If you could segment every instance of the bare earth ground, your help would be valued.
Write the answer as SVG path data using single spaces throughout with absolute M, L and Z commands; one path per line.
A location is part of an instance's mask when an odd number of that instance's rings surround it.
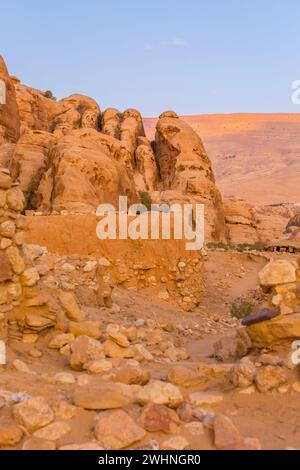
M 148 321 L 157 321 L 166 325 L 173 342 L 179 346 L 185 346 L 190 354 L 190 358 L 182 363 L 186 365 L 215 362 L 210 356 L 212 352 L 212 345 L 220 336 L 230 332 L 235 324 L 232 320 L 225 305 L 233 299 L 249 290 L 255 289 L 257 282 L 257 273 L 265 263 L 264 257 L 242 254 L 211 252 L 206 263 L 207 278 L 206 283 L 206 292 L 202 306 L 192 313 L 184 313 L 173 304 L 158 300 L 150 289 L 138 292 L 117 288 L 114 292 L 114 301 L 120 305 L 122 311 L 118 314 L 110 314 L 104 309 L 87 309 L 89 318 L 102 320 L 104 325 L 113 322 L 129 325 L 139 318 Z M 212 410 L 222 412 L 230 417 L 242 434 L 248 437 L 255 437 L 259 439 L 263 449 L 282 449 L 299 447 L 300 427 L 299 395 L 292 391 L 282 395 L 278 393 L 266 394 L 254 392 L 250 395 L 245 394 L 224 384 L 224 400 L 218 405 L 213 406 Z M 54 351 L 47 348 L 49 337 L 41 338 L 36 346 L 44 355 L 37 360 L 28 355 L 33 346 L 11 341 L 9 351 L 9 363 L 14 359 L 22 359 L 36 375 L 30 375 L 12 370 L 8 370 L 0 375 L 0 389 L 16 392 L 26 392 L 35 396 L 40 395 L 53 400 L 72 400 L 75 385 L 51 383 L 47 377 L 60 371 L 70 372 L 68 360 Z M 91 440 L 95 412 L 81 410 L 68 422 L 73 430 L 66 436 L 60 439 L 58 444 L 84 443 Z M 213 432 L 206 429 L 202 436 L 188 436 L 191 449 L 213 449 Z M 154 378 L 164 379 L 173 363 L 156 361 L 148 364 Z M 138 416 L 137 405 L 129 405 L 125 408 L 133 418 Z M 199 390 L 199 386 L 192 388 L 180 388 L 185 398 L 192 391 Z M 8 406 L 1 414 L 1 424 L 9 417 L 10 410 Z M 159 442 L 166 438 L 165 434 L 155 432 L 154 436 Z M 284 254 L 279 256 L 290 259 L 292 255 Z M 72 371 L 76 378 L 83 373 Z M 97 383 L 98 377 L 94 376 L 91 383 Z M 187 435 L 185 430 L 180 435 Z M 287 352 L 282 352 L 283 358 Z

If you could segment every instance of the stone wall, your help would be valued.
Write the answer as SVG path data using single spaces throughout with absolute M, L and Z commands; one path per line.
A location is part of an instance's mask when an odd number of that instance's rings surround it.
M 121 286 L 127 289 L 152 289 L 152 295 L 163 296 L 165 301 L 175 301 L 185 310 L 193 310 L 199 303 L 203 295 L 205 270 L 204 268 L 205 250 L 195 251 L 186 251 L 186 240 L 129 240 L 101 240 L 97 237 L 96 229 L 99 219 L 95 214 L 75 215 L 30 215 L 26 216 L 28 227 L 26 234 L 26 243 L 46 246 L 49 252 L 47 263 L 51 266 L 49 276 L 55 279 L 59 287 L 65 289 L 65 281 L 68 286 L 73 286 L 79 302 L 84 298 L 78 297 L 79 289 L 85 288 L 85 298 L 90 297 L 95 284 L 94 273 L 97 265 L 102 268 L 104 281 L 107 277 L 114 286 Z M 102 267 L 103 258 L 109 261 L 107 266 Z
M 52 276 L 51 261 L 47 260 L 47 250 L 38 245 L 24 243 L 27 224 L 26 217 L 22 215 L 25 204 L 25 197 L 17 183 L 13 183 L 9 170 L 0 167 L 0 340 L 14 339 L 21 340 L 26 343 L 35 343 L 39 335 L 50 328 L 54 327 L 64 331 L 67 326 L 68 320 L 77 321 L 84 321 L 85 315 L 70 287 L 58 283 L 56 278 Z M 103 273 L 96 269 L 89 282 L 93 282 L 97 305 L 109 307 L 111 290 L 106 284 Z
M 28 268 L 21 249 L 24 240 L 25 218 L 21 214 L 25 203 L 25 199 L 21 190 L 13 184 L 8 170 L 1 168 L 0 171 L 0 338 L 5 339 L 7 335 L 7 321 L 8 315 L 14 308 L 20 304 L 22 289 L 22 285 L 33 285 L 39 277 L 38 272 L 32 268 Z

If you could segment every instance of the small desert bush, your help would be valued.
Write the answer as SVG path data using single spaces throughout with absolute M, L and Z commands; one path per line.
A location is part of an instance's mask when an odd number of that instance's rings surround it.
M 257 242 L 253 244 L 247 244 L 245 243 L 236 245 L 236 250 L 240 252 L 249 251 L 265 251 L 266 247 L 265 246 L 262 242 Z
M 58 118 L 57 118 L 52 121 L 51 122 L 49 126 L 49 129 L 48 129 L 50 133 L 54 132 L 55 128 L 60 124 L 62 124 L 62 119 Z
M 253 310 L 253 303 L 247 299 L 243 297 L 238 297 L 240 298 L 237 298 L 231 303 L 230 312 L 232 316 L 238 319 L 242 319 L 251 314 Z
M 49 99 L 51 99 L 55 101 L 56 101 L 56 97 L 53 94 L 51 90 L 48 90 L 44 92 L 44 96 Z
M 147 209 L 149 211 L 151 210 L 152 200 L 150 194 L 147 192 L 140 192 L 140 196 L 141 202 Z
M 224 242 L 210 242 L 207 244 L 207 248 L 214 250 L 215 249 L 221 249 L 227 251 L 228 251 L 233 248 L 231 245 L 223 243 Z
M 261 242 L 257 242 L 253 244 L 241 243 L 243 244 L 236 244 L 230 243 L 226 244 L 222 242 L 211 242 L 207 244 L 207 248 L 214 250 L 217 249 L 222 249 L 226 251 L 236 251 L 240 252 L 255 251 L 266 251 L 266 246 Z

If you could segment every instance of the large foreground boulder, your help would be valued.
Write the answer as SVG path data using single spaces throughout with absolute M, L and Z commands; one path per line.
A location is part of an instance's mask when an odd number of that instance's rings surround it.
M 253 345 L 257 347 L 263 347 L 268 346 L 286 341 L 292 342 L 293 340 L 300 339 L 300 313 L 294 313 L 296 314 L 281 315 L 273 319 L 251 325 L 252 326 L 247 327 L 247 332 L 252 341 Z
M 279 285 L 285 284 L 292 283 L 296 281 L 296 273 L 297 267 L 295 262 L 295 264 L 286 260 L 276 260 L 267 264 L 259 274 L 260 285 L 264 287 L 273 287 Z

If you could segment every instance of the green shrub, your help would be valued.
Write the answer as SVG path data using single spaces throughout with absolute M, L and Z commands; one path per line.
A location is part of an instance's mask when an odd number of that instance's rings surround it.
M 151 210 L 152 200 L 150 194 L 147 192 L 140 192 L 140 196 L 141 202 L 147 209 L 149 211 Z
M 49 126 L 49 129 L 48 129 L 50 133 L 54 132 L 55 128 L 60 124 L 62 124 L 62 119 L 58 118 L 57 118 L 52 121 L 51 122 Z
M 260 251 L 266 251 L 266 245 L 262 242 L 258 242 L 260 241 L 256 242 L 253 246 L 252 244 L 253 248 L 251 249 L 255 250 Z
M 228 251 L 231 247 L 231 246 L 222 242 L 210 242 L 207 244 L 207 248 L 212 249 L 222 249 Z
M 44 92 L 44 95 L 45 97 L 53 100 L 56 101 L 56 97 L 53 94 L 51 90 L 48 90 Z
M 228 251 L 236 251 L 241 252 L 254 251 L 266 251 L 266 246 L 261 242 L 257 242 L 253 244 L 242 243 L 240 244 L 234 245 L 236 244 L 230 243 L 226 244 L 222 242 L 211 242 L 206 245 L 210 249 L 222 249 Z

